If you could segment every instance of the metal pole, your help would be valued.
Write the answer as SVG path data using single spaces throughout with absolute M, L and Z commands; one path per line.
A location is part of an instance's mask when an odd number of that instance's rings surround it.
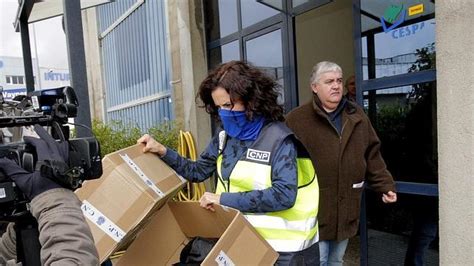
M 37 73 L 36 77 L 38 81 L 38 89 L 40 90 L 42 89 L 41 78 L 41 74 L 39 64 L 39 57 L 37 49 L 37 41 L 35 28 L 35 24 L 33 23 L 32 22 L 32 27 L 34 43 L 36 60 L 36 67 Z
M 375 46 L 375 39 L 374 34 L 367 34 L 367 49 L 368 71 L 368 79 L 376 79 L 376 69 Z M 368 93 L 368 115 L 374 128 L 377 128 L 377 120 L 376 115 L 377 117 L 376 95 L 376 91 L 371 89 Z
M 26 84 L 27 93 L 31 93 L 35 90 L 33 74 L 32 60 L 31 55 L 31 49 L 30 45 L 29 32 L 27 18 L 21 17 L 19 21 L 19 26 L 21 35 L 22 45 L 23 58 L 25 78 Z
M 76 123 L 91 127 L 91 117 L 88 90 L 87 77 L 85 55 L 82 22 L 80 1 L 63 0 L 64 22 L 68 52 L 69 66 L 71 78 L 71 85 L 74 89 L 79 100 L 79 105 L 77 118 L 75 119 Z M 76 127 L 77 137 L 86 137 L 92 135 L 89 129 L 81 127 Z
M 360 228 L 359 226 L 360 232 L 360 265 L 363 266 L 367 266 L 368 264 L 368 237 L 367 220 L 366 199 L 366 191 L 365 188 L 362 194 L 361 202 L 360 223 Z
M 356 90 L 356 95 L 357 103 L 361 106 L 363 106 L 363 90 L 362 85 L 363 77 L 363 73 L 362 62 L 363 64 L 362 53 L 361 18 L 360 0 L 354 0 L 353 3 L 353 28 L 354 44 L 355 64 Z
M 356 95 L 357 103 L 363 107 L 363 89 L 362 85 L 363 77 L 363 70 L 362 66 L 363 62 L 362 56 L 361 29 L 361 15 L 360 0 L 353 0 L 353 25 L 354 47 L 355 60 L 356 64 L 355 66 L 356 86 L 357 84 Z M 360 235 L 359 233 L 360 241 L 360 266 L 368 266 L 368 236 L 367 227 L 366 198 L 366 194 L 365 189 L 362 194 L 361 202 L 360 215 Z

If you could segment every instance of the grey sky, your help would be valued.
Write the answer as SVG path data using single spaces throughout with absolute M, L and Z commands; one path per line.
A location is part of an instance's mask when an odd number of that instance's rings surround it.
M 34 23 L 34 27 L 36 32 L 36 40 L 38 53 L 39 65 L 42 67 L 68 69 L 66 41 L 61 22 L 61 17 L 54 18 Z M 14 31 L 13 24 L 18 6 L 18 0 L 0 0 L 0 56 L 7 56 L 22 57 L 22 53 L 20 33 Z M 30 34 L 31 50 L 31 54 L 33 58 L 36 58 L 34 46 L 33 28 L 31 23 L 29 29 Z

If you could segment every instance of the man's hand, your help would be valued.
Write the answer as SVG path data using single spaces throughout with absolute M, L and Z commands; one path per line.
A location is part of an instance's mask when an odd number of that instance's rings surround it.
M 397 200 L 397 194 L 395 192 L 389 191 L 385 194 L 383 194 L 382 199 L 383 202 L 386 203 L 395 203 Z
M 22 192 L 31 200 L 38 195 L 48 190 L 55 188 L 59 188 L 62 187 L 49 178 L 42 176 L 40 172 L 36 171 L 32 173 L 28 172 L 13 161 L 5 158 L 0 158 L 0 170 L 3 171 L 6 176 L 12 179 Z M 67 141 L 58 142 L 53 139 L 46 131 L 45 129 L 38 125 L 35 125 L 35 130 L 40 138 L 24 137 L 24 141 L 35 148 L 38 159 L 38 162 L 49 160 L 53 160 L 63 162 L 63 163 L 68 161 L 68 152 L 69 150 Z
M 200 206 L 208 210 L 215 211 L 213 204 L 220 204 L 220 195 L 208 192 L 205 192 L 203 196 L 201 197 L 200 202 Z
M 137 140 L 137 143 L 145 144 L 145 146 L 143 149 L 143 151 L 144 153 L 149 152 L 155 153 L 162 157 L 166 154 L 166 147 L 152 138 L 150 135 L 146 134 L 141 137 L 141 138 Z

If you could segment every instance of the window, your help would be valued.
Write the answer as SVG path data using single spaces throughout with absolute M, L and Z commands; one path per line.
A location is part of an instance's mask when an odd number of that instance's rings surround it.
M 437 160 L 436 99 L 435 82 L 428 82 L 392 88 L 377 90 L 374 99 L 370 104 L 373 104 L 376 110 L 376 115 L 371 120 L 381 141 L 382 154 L 387 164 L 388 169 L 392 174 L 396 181 L 402 181 L 428 183 L 437 183 L 438 172 L 437 169 Z M 364 105 L 366 109 L 369 108 L 367 100 Z M 368 95 L 367 91 L 363 94 Z
M 290 38 L 287 30 L 293 28 L 291 16 L 288 12 L 278 10 L 254 0 L 210 0 L 203 2 L 207 42 L 208 68 L 213 69 L 218 65 L 233 60 L 242 60 L 247 61 L 259 68 L 274 78 L 281 86 L 279 102 L 284 104 L 287 111 L 296 106 L 296 84 L 293 72 L 289 71 L 293 51 L 290 44 Z M 288 9 L 291 5 L 283 4 L 284 9 Z
M 237 4 L 237 0 L 205 0 L 204 3 L 207 13 L 205 17 L 206 23 L 206 27 L 208 34 L 208 41 L 215 40 L 226 36 L 230 34 L 238 31 L 238 19 Z
M 286 21 L 283 14 L 279 11 L 266 5 L 253 0 L 212 0 L 210 1 L 204 1 L 204 9 L 206 21 L 206 27 L 208 39 L 208 65 L 209 69 L 214 69 L 217 65 L 234 60 L 243 60 L 248 61 L 268 74 L 276 80 L 282 87 L 280 102 L 284 103 L 284 94 L 289 92 L 284 88 L 289 87 L 288 80 L 285 76 L 284 65 L 284 54 L 286 48 L 283 43 L 284 29 Z
M 203 1 L 206 34 L 207 38 L 208 65 L 209 69 L 215 68 L 218 64 L 237 59 L 248 61 L 266 72 L 276 79 L 282 89 L 281 100 L 284 104 L 287 111 L 296 107 L 298 102 L 297 89 L 296 66 L 295 62 L 296 58 L 294 26 L 294 16 L 331 2 L 331 0 L 214 0 Z
M 6 84 L 16 85 L 17 84 L 24 84 L 24 76 L 17 76 L 11 75 L 7 75 L 6 78 Z
M 222 63 L 228 62 L 234 60 L 240 60 L 240 53 L 239 42 L 237 41 L 233 41 L 233 42 L 225 44 L 219 47 L 210 50 L 209 55 L 209 68 L 212 69 L 218 65 Z
M 264 68 L 283 68 L 283 61 L 281 52 L 282 50 L 282 41 L 281 30 L 279 29 L 262 35 L 252 39 L 246 41 L 246 57 L 248 61 L 252 63 L 256 66 Z M 271 75 L 276 78 L 278 75 Z
M 407 245 L 410 235 L 415 238 L 422 222 L 436 232 L 437 220 L 438 184 L 436 70 L 435 28 L 436 24 L 435 11 L 435 1 L 427 0 L 376 1 L 370 0 L 360 0 L 360 24 L 354 27 L 360 29 L 360 50 L 357 55 L 356 62 L 362 76 L 356 77 L 363 82 L 358 85 L 363 97 L 363 105 L 381 141 L 381 152 L 389 170 L 397 183 L 400 197 L 396 205 L 388 208 L 381 203 L 378 194 L 367 189 L 366 193 L 367 223 L 368 233 L 361 234 L 361 239 L 368 239 L 368 243 L 362 243 L 369 251 L 362 249 L 361 258 L 365 258 L 368 265 L 403 264 L 406 248 L 402 248 L 402 252 L 392 252 L 390 256 L 383 255 Z M 439 259 L 438 250 L 429 248 L 425 254 L 425 264 L 430 265 L 437 265 Z M 434 240 L 433 247 L 438 242 Z
M 283 89 L 284 84 L 283 65 L 282 42 L 282 37 L 281 30 L 279 29 L 246 41 L 246 60 L 259 68 L 268 75 L 277 81 Z M 284 103 L 283 92 L 282 90 L 281 93 L 280 103 Z
M 242 28 L 245 28 L 251 25 L 261 21 L 272 16 L 276 15 L 280 13 L 276 10 L 267 6 L 257 2 L 254 0 L 241 0 L 242 25 Z
M 436 22 L 434 16 L 434 5 L 433 1 L 424 0 L 416 1 L 400 1 L 394 4 L 380 1 L 361 0 L 361 9 L 362 51 L 363 56 L 362 61 L 364 79 L 373 78 L 378 78 L 409 73 L 421 70 L 435 69 L 435 28 Z M 428 57 L 433 58 L 429 64 L 420 69 L 412 69 L 413 65 Z M 375 67 L 375 73 L 369 75 L 368 61 L 373 60 Z M 419 11 L 414 11 L 417 7 Z

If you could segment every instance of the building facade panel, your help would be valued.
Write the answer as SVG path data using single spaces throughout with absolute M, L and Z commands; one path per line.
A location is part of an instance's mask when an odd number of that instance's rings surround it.
M 101 21 L 99 29 L 100 33 L 104 31 L 109 27 L 118 19 L 129 9 L 133 6 L 133 4 L 137 2 L 137 0 L 122 0 L 118 1 L 113 2 L 98 8 L 98 14 L 100 18 L 101 16 Z
M 3 90 L 3 95 L 5 99 L 10 100 L 19 94 L 24 95 L 26 94 L 26 81 L 24 71 L 23 59 L 20 57 L 0 56 L 0 90 Z M 44 66 L 38 66 L 36 59 L 32 59 L 33 68 L 33 72 L 35 83 L 35 90 L 54 88 L 70 85 L 70 75 L 68 69 L 53 68 Z M 38 75 L 38 70 L 40 74 Z
M 108 117 L 109 121 L 121 121 L 125 125 L 130 126 L 134 126 L 138 127 L 142 130 L 146 130 L 148 129 L 170 121 L 173 116 L 171 99 L 170 95 L 166 97 L 149 102 L 112 111 L 108 113 Z
M 99 37 L 101 44 L 101 52 L 104 64 L 103 73 L 106 95 L 106 120 L 120 120 L 124 122 L 128 119 L 144 130 L 167 120 L 173 119 L 171 109 L 170 60 L 167 42 L 167 19 L 165 9 L 165 3 L 161 1 L 142 1 L 118 1 L 98 8 Z M 150 112 L 144 106 L 152 108 L 156 112 Z

